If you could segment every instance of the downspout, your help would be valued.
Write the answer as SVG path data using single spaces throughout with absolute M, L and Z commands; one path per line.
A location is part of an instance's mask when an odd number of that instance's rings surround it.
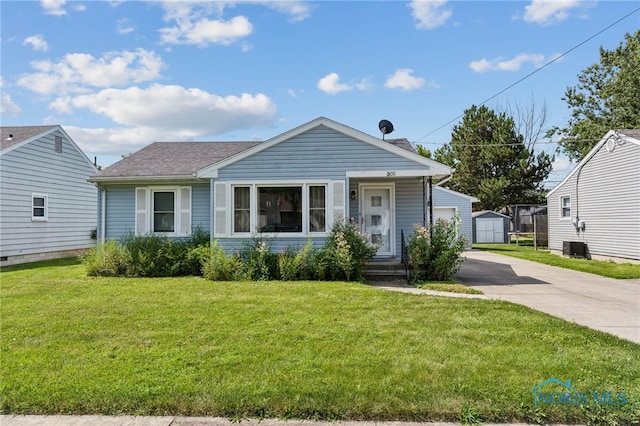
M 426 193 L 426 183 L 424 175 L 422 178 L 422 182 L 423 202 L 423 226 L 425 227 L 427 226 L 426 217 L 427 204 Z
M 100 188 L 100 186 L 98 186 L 99 190 L 101 194 L 101 229 L 102 231 L 99 238 L 100 238 L 101 243 L 105 244 L 106 238 L 106 191 L 104 188 Z
M 429 202 L 429 219 L 430 227 L 429 225 L 430 233 L 430 238 L 432 241 L 433 237 L 433 202 L 432 181 L 432 176 L 429 176 L 428 179 Z
M 215 227 L 214 220 L 215 213 L 214 208 L 214 179 L 210 177 L 210 231 L 209 229 L 210 235 L 210 244 L 213 248 L 214 240 L 214 231 Z

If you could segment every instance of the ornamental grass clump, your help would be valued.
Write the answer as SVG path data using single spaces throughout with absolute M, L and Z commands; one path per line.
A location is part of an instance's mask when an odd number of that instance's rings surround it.
M 408 242 L 408 250 L 410 270 L 410 278 L 413 283 L 424 281 L 444 281 L 452 279 L 459 269 L 463 261 L 461 255 L 467 244 L 467 240 L 463 235 L 459 235 L 460 219 L 457 214 L 450 222 L 439 218 L 434 225 L 432 232 L 428 228 L 417 225 Z

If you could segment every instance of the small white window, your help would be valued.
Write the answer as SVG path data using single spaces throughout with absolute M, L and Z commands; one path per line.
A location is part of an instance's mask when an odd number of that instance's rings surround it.
M 32 194 L 32 221 L 47 221 L 48 215 L 48 201 L 46 195 L 36 194 Z
M 562 196 L 564 197 L 560 197 L 560 206 L 561 210 L 560 215 L 562 219 L 569 218 L 571 218 L 571 201 L 570 196 Z
M 149 233 L 159 233 L 171 236 L 187 236 L 191 234 L 191 187 L 136 187 L 135 192 L 135 225 L 136 235 L 145 235 Z

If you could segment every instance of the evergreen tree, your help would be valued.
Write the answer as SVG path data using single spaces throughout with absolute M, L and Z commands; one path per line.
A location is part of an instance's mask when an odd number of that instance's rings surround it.
M 509 205 L 544 202 L 544 191 L 541 183 L 551 172 L 553 157 L 544 152 L 536 153 L 525 145 L 523 136 L 517 133 L 514 119 L 503 113 L 498 113 L 484 106 L 474 106 L 466 110 L 461 123 L 453 128 L 451 142 L 436 150 L 433 158 L 456 169 L 452 179 L 445 185 L 454 190 L 477 197 L 481 202 L 474 205 L 475 210 L 506 210 Z

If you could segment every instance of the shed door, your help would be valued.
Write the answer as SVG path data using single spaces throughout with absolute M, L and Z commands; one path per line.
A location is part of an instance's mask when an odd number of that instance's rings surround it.
M 499 218 L 476 218 L 476 243 L 505 243 L 504 237 L 503 219 Z

